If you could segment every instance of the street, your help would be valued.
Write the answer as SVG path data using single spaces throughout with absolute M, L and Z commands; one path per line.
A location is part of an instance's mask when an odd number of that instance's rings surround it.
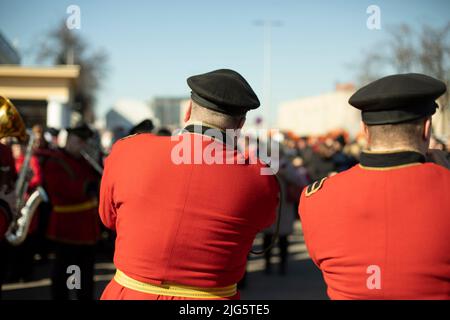
M 296 221 L 293 234 L 289 238 L 289 256 L 287 272 L 285 275 L 280 275 L 277 268 L 279 259 L 277 255 L 279 248 L 274 248 L 272 260 L 273 265 L 271 274 L 265 274 L 264 270 L 265 264 L 263 256 L 250 255 L 248 264 L 245 285 L 241 290 L 241 300 L 262 300 L 269 299 L 282 300 L 327 299 L 326 289 L 320 272 L 309 258 L 303 240 L 300 223 Z M 34 280 L 30 282 L 11 283 L 3 285 L 3 300 L 51 300 L 50 292 L 49 263 L 35 265 Z M 95 299 L 99 298 L 104 288 L 113 276 L 115 271 L 113 263 L 99 259 L 95 266 Z M 254 249 L 261 250 L 262 238 L 260 234 L 255 240 Z

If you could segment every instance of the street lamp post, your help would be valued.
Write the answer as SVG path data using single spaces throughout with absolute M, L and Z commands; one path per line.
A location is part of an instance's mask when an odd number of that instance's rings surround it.
M 267 122 L 270 118 L 271 102 L 271 92 L 272 62 L 271 64 L 272 56 L 272 28 L 282 26 L 282 22 L 278 20 L 258 20 L 253 22 L 255 26 L 260 26 L 264 28 L 264 64 L 263 71 L 264 69 L 263 82 L 263 104 L 265 111 L 263 113 L 263 117 Z

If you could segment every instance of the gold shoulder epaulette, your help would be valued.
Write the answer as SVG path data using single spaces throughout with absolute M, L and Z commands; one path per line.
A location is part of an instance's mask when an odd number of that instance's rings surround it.
M 321 189 L 325 180 L 328 178 L 326 176 L 324 179 L 323 177 L 320 181 L 318 180 L 308 186 L 305 193 L 305 196 L 308 197 L 312 195 Z
M 119 139 L 119 141 L 124 140 L 130 138 L 139 134 L 140 133 L 136 133 L 134 134 L 128 135 L 124 137 Z

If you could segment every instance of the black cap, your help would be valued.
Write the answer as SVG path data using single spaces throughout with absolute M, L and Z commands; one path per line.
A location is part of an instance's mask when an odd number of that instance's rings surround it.
M 61 130 L 55 129 L 57 128 L 50 127 L 49 129 L 48 127 L 46 131 L 50 133 L 53 136 L 58 136 L 58 135 L 60 131 Z
M 70 136 L 70 134 L 72 134 L 77 136 L 83 140 L 87 140 L 93 136 L 95 134 L 94 133 L 87 124 L 83 123 L 82 123 L 72 128 L 67 128 L 66 130 Z
M 362 111 L 362 119 L 364 123 L 371 125 L 388 124 L 392 124 L 411 121 L 424 117 L 433 115 L 438 107 L 435 101 L 446 91 L 446 87 L 443 82 L 428 76 L 421 74 L 411 73 L 409 74 L 401 74 L 388 76 L 375 81 L 363 87 L 350 97 L 349 104 Z
M 129 132 L 129 135 L 140 133 L 150 133 L 153 131 L 154 127 L 154 125 L 151 119 L 145 119 L 138 124 L 133 127 Z
M 258 98 L 248 83 L 240 74 L 235 71 L 227 69 L 221 69 L 203 74 L 192 76 L 187 79 L 187 83 L 192 90 L 191 99 L 201 106 L 222 113 L 232 115 L 243 115 L 249 110 L 258 108 L 260 103 Z

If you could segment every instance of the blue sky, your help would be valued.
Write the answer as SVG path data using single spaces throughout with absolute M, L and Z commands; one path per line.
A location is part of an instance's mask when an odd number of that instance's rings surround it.
M 362 59 L 362 55 L 386 38 L 387 26 L 403 23 L 408 23 L 419 28 L 422 23 L 440 27 L 449 21 L 450 1 L 392 0 L 388 1 L 374 0 L 319 0 L 315 1 L 287 0 L 274 1 L 240 0 L 217 1 L 195 0 L 188 1 L 122 0 L 70 0 L 0 0 L 0 30 L 9 39 L 17 43 L 25 64 L 34 64 L 32 52 L 46 32 L 67 16 L 66 9 L 71 3 L 81 7 L 81 30 L 75 30 L 88 40 L 94 47 L 103 48 L 109 53 L 109 74 L 99 95 L 97 112 L 101 116 L 119 98 L 131 98 L 147 100 L 153 97 L 166 95 L 187 96 L 189 92 L 185 79 L 190 75 L 209 71 L 220 68 L 231 68 L 243 73 L 263 102 L 264 39 L 263 28 L 254 25 L 254 20 L 271 19 L 282 21 L 282 26 L 274 28 L 272 34 L 272 89 L 271 110 L 261 110 L 272 118 L 276 115 L 275 109 L 280 102 L 333 90 L 335 83 L 355 80 L 355 72 L 349 65 Z M 377 31 L 366 29 L 367 7 L 374 4 L 381 8 L 381 30 Z

